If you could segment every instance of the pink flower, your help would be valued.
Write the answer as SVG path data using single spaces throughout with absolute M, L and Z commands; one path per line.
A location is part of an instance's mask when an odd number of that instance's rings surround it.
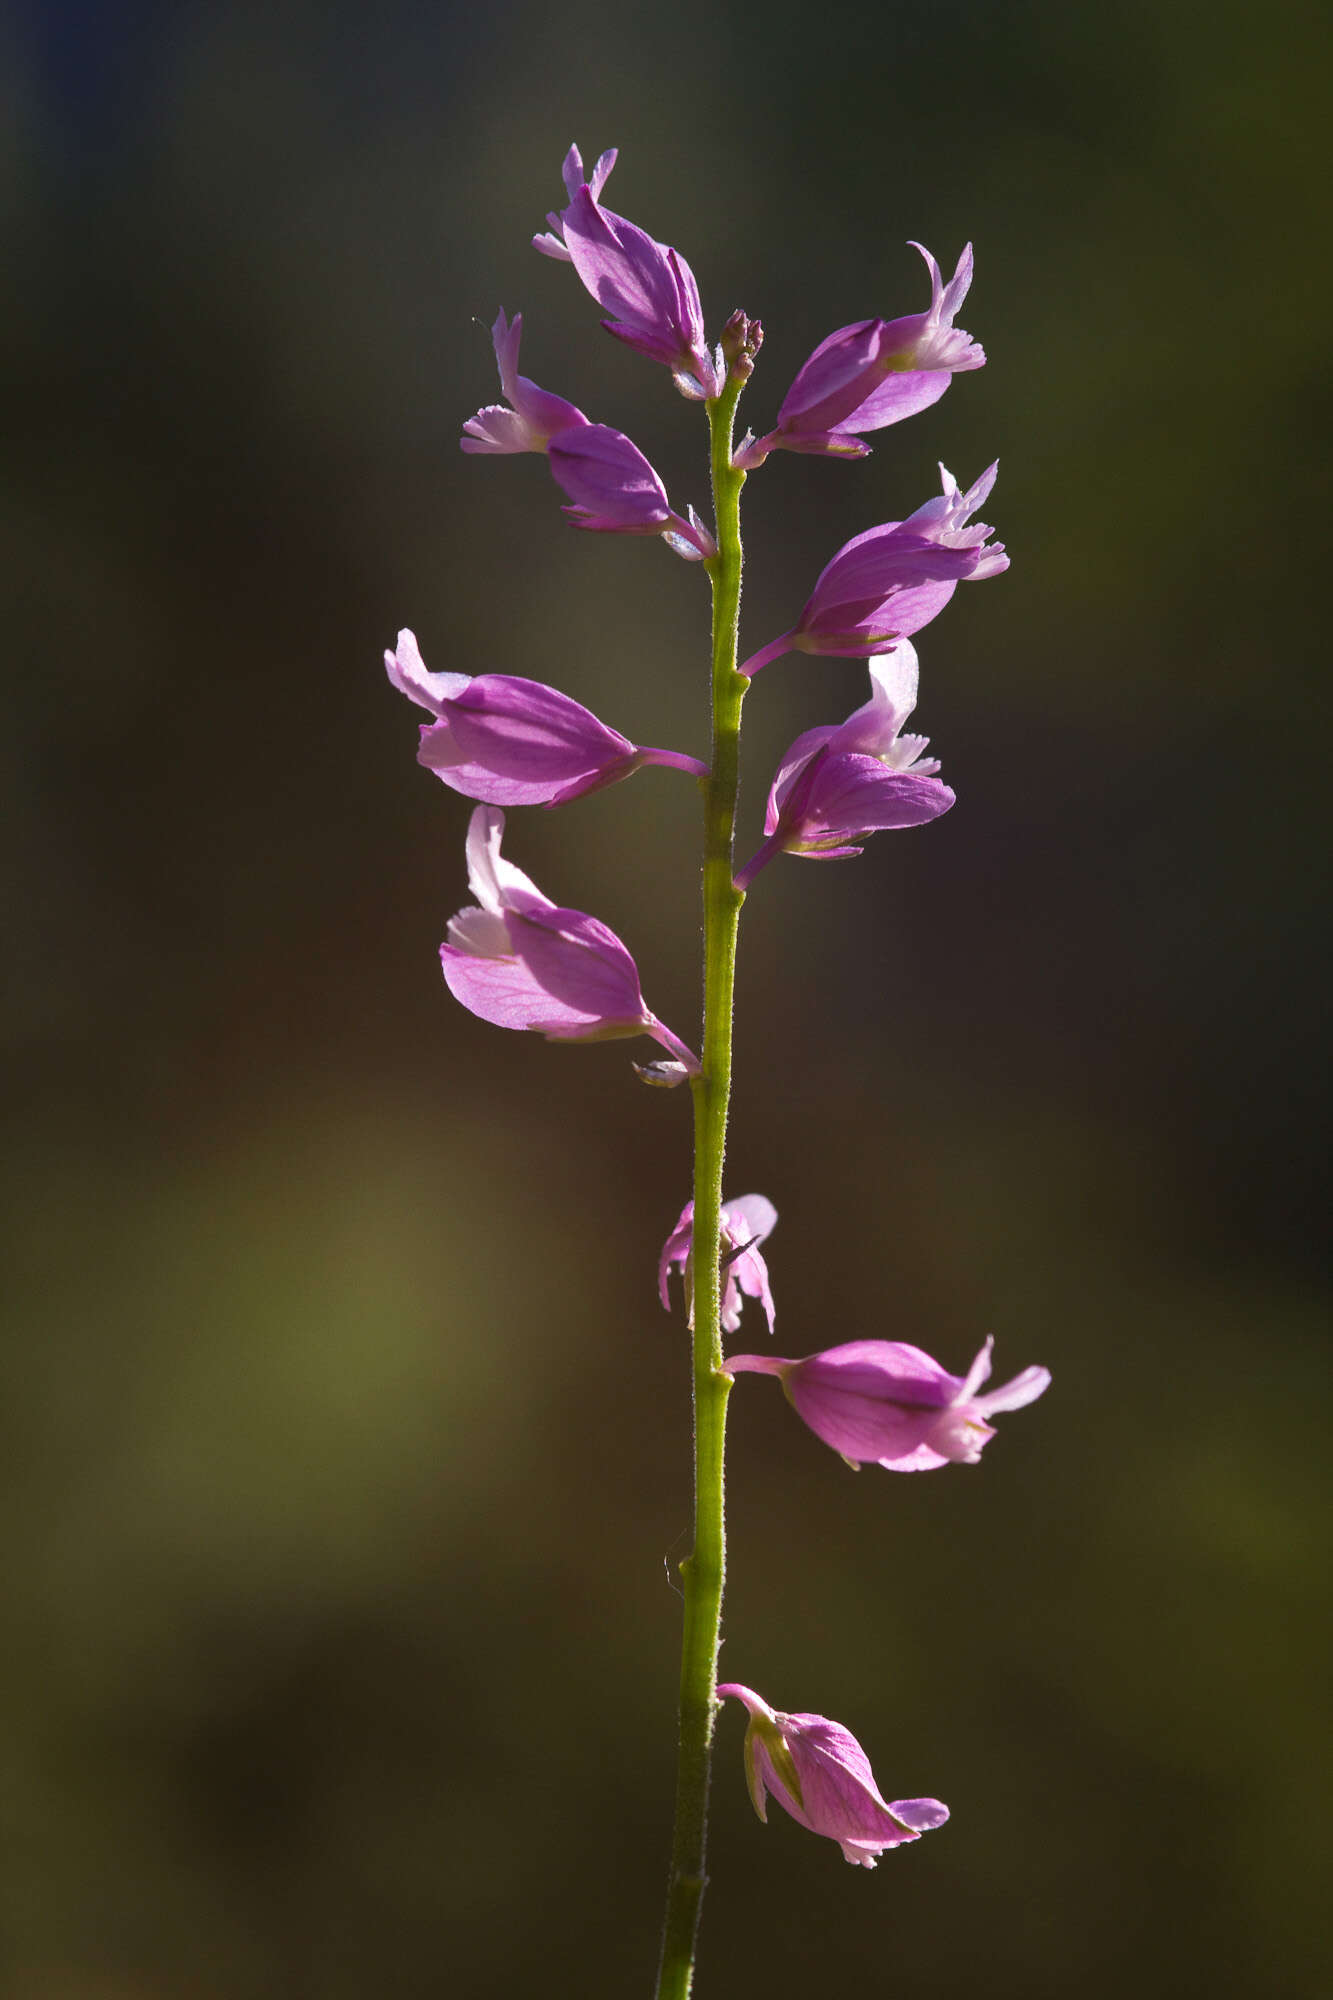
M 759 1248 L 775 1226 L 778 1214 L 772 1203 L 762 1194 L 751 1194 L 723 1203 L 721 1211 L 721 1242 L 724 1265 L 724 1285 L 721 1314 L 721 1327 L 729 1333 L 737 1330 L 741 1318 L 742 1295 L 761 1301 L 771 1335 L 774 1328 L 774 1305 L 767 1268 Z M 684 1281 L 693 1324 L 692 1237 L 693 1201 L 687 1202 L 664 1246 L 659 1261 L 659 1294 L 663 1308 L 670 1310 L 669 1276 L 672 1265 L 678 1266 Z
M 746 661 L 740 671 L 752 677 L 767 663 L 789 650 L 854 657 L 872 654 L 919 630 L 946 606 L 959 580 L 979 580 L 999 573 L 1010 565 L 1002 544 L 986 545 L 994 530 L 970 518 L 993 489 L 997 467 L 994 463 L 965 494 L 951 474 L 941 465 L 942 495 L 923 504 L 906 520 L 875 527 L 844 545 L 822 571 L 795 627 Z
M 725 377 L 721 357 L 708 349 L 698 288 L 689 266 L 679 253 L 600 204 L 600 192 L 616 160 L 615 150 L 602 154 L 589 184 L 584 182 L 581 155 L 572 145 L 561 170 L 570 204 L 559 214 L 549 214 L 550 232 L 533 237 L 534 246 L 545 254 L 571 262 L 589 293 L 613 316 L 601 322 L 609 333 L 669 368 L 678 391 L 694 400 L 719 395 Z
M 716 554 L 716 544 L 691 506 L 685 519 L 673 512 L 661 479 L 642 452 L 623 434 L 605 425 L 588 425 L 565 432 L 550 443 L 549 458 L 552 474 L 575 504 L 561 510 L 576 527 L 591 531 L 642 535 L 661 534 L 676 553 L 688 560 L 700 560 Z
M 587 1041 L 650 1035 L 695 1074 L 700 1069 L 696 1057 L 645 1007 L 633 958 L 615 934 L 590 915 L 556 906 L 499 852 L 505 814 L 483 804 L 472 813 L 467 840 L 469 884 L 477 902 L 451 919 L 440 955 L 444 977 L 454 997 L 471 1012 L 498 1026 L 539 1032 L 551 1040 Z
M 636 746 L 557 689 L 522 678 L 502 675 L 430 674 L 425 668 L 412 631 L 399 632 L 397 652 L 385 652 L 385 667 L 392 684 L 438 720 L 421 728 L 418 761 L 462 795 L 499 805 L 560 804 L 623 779 L 645 764 L 667 765 L 706 778 L 707 766 L 683 753 Z
M 985 364 L 984 350 L 965 332 L 952 324 L 971 286 L 974 266 L 972 244 L 964 246 L 951 281 L 945 286 L 933 255 L 921 244 L 914 241 L 910 244 L 920 252 L 928 268 L 932 291 L 931 304 L 925 313 L 903 317 L 886 324 L 882 339 L 882 350 L 896 370 L 955 373 L 977 369 Z
M 736 886 L 744 891 L 767 862 L 780 851 L 816 858 L 843 858 L 861 854 L 859 843 L 875 831 L 921 825 L 946 812 L 956 800 L 952 790 L 938 780 L 939 760 L 923 758 L 928 738 L 898 733 L 917 702 L 918 664 L 915 649 L 904 639 L 889 653 L 869 661 L 873 698 L 840 726 L 826 726 L 805 732 L 790 746 L 777 773 L 768 799 L 764 843 L 736 877 Z
M 810 1831 L 837 1841 L 848 1863 L 873 1869 L 882 1851 L 914 1840 L 948 1821 L 949 1809 L 936 1799 L 882 1800 L 866 1754 L 856 1739 L 842 1726 L 818 1715 L 775 1712 L 757 1693 L 741 1684 L 721 1684 L 717 1695 L 739 1699 L 749 1712 L 744 1751 L 748 1787 L 757 1815 L 766 1822 L 766 1798 L 771 1795 L 792 1818 Z
M 618 148 L 607 149 L 599 156 L 591 175 L 585 176 L 580 150 L 576 144 L 572 144 L 562 164 L 562 177 L 568 197 L 572 201 L 585 183 L 594 199 L 598 199 L 604 185 L 618 158 Z M 572 263 L 571 253 L 565 242 L 563 220 L 555 213 L 547 213 L 551 232 L 535 235 L 532 240 L 533 247 L 553 259 Z
M 931 279 L 932 299 L 927 312 L 890 321 L 870 319 L 838 329 L 820 344 L 799 371 L 780 409 L 776 429 L 757 441 L 746 437 L 734 459 L 743 470 L 756 469 L 774 449 L 858 457 L 870 450 L 859 433 L 885 427 L 928 407 L 944 394 L 953 373 L 984 366 L 984 351 L 952 322 L 971 284 L 973 262 L 971 245 L 965 246 L 952 280 L 946 288 L 934 258 L 921 244 L 913 244 L 925 259 Z
M 493 325 L 492 338 L 502 389 L 510 407 L 496 405 L 484 407 L 465 423 L 461 446 L 463 452 L 477 454 L 505 454 L 546 451 L 551 438 L 569 429 L 588 425 L 588 418 L 570 402 L 540 388 L 516 372 L 522 329 L 521 313 L 510 326 L 502 309 Z
M 934 1468 L 950 1462 L 975 1464 L 994 1432 L 988 1420 L 996 1412 L 1024 1407 L 1044 1393 L 1051 1379 L 1048 1369 L 1030 1366 L 1001 1388 L 977 1394 L 991 1372 L 992 1339 L 988 1337 L 965 1379 L 953 1376 L 923 1351 L 903 1343 L 868 1340 L 843 1344 L 801 1360 L 751 1355 L 729 1357 L 724 1365 L 730 1373 L 751 1372 L 776 1375 L 796 1412 L 813 1431 L 855 1468 L 867 1461 L 901 1473 Z

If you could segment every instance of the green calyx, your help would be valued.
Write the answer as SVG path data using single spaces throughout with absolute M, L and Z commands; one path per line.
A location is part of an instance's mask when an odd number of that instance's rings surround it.
M 793 1756 L 777 1721 L 762 1715 L 752 1715 L 747 1729 L 744 1748 L 745 1766 L 750 1796 L 761 1821 L 766 1821 L 765 1791 L 755 1755 L 755 1738 L 761 1741 L 773 1772 L 798 1807 L 804 1811 L 802 1788 Z

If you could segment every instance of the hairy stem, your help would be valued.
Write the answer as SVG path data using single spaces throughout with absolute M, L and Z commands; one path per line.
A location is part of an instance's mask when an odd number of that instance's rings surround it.
M 712 765 L 705 789 L 705 838 L 703 871 L 704 1007 L 701 1074 L 692 1079 L 695 1116 L 693 1259 L 694 1540 L 692 1552 L 680 1565 L 684 1596 L 675 1821 L 657 2000 L 684 2000 L 691 1990 L 698 1925 L 704 1888 L 708 1793 L 716 1710 L 716 1677 L 725 1572 L 724 1443 L 729 1379 L 722 1372 L 720 1207 L 730 1085 L 734 973 L 739 917 L 744 898 L 732 881 L 734 826 L 738 791 L 741 706 L 749 682 L 736 668 L 742 561 L 739 514 L 745 475 L 732 466 L 732 429 L 741 382 L 735 381 L 709 406 L 712 480 L 719 553 L 707 562 L 713 589 L 712 704 Z

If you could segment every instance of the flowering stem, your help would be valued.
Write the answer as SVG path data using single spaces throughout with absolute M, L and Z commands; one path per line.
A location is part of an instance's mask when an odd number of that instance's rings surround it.
M 737 930 L 744 897 L 732 882 L 734 826 L 738 791 L 741 706 L 749 682 L 736 668 L 742 561 L 739 513 L 745 474 L 732 466 L 733 422 L 742 382 L 735 380 L 708 407 L 718 553 L 707 562 L 713 590 L 712 767 L 705 789 L 705 839 L 703 881 L 705 994 L 701 1073 L 692 1079 L 695 1113 L 693 1244 L 693 1382 L 695 1461 L 694 1546 L 680 1566 L 684 1597 L 675 1821 L 657 2000 L 685 2000 L 691 1989 L 698 1923 L 704 1887 L 708 1791 L 717 1700 L 715 1691 L 725 1570 L 724 1475 L 725 1415 L 731 1379 L 723 1373 L 720 1317 L 722 1176 L 730 1086 L 733 997 Z

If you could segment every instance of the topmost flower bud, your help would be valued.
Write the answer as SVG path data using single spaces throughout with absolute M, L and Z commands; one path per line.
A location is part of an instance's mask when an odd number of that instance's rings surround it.
M 562 213 L 548 215 L 551 231 L 533 237 L 533 244 L 541 253 L 571 262 L 588 291 L 613 317 L 603 321 L 604 328 L 628 345 L 669 367 L 678 390 L 693 401 L 718 396 L 725 378 L 721 355 L 708 349 L 698 288 L 691 269 L 679 253 L 600 204 L 599 194 L 617 158 L 614 149 L 601 155 L 590 181 L 584 182 L 580 151 L 572 145 L 561 170 L 570 202 Z
M 736 463 L 747 471 L 761 465 L 772 450 L 783 448 L 802 453 L 861 457 L 870 451 L 859 433 L 886 427 L 930 406 L 944 394 L 953 373 L 984 366 L 985 352 L 953 320 L 970 287 L 973 269 L 972 246 L 965 246 L 950 284 L 944 286 L 936 259 L 921 244 L 912 244 L 924 257 L 931 277 L 932 301 L 926 312 L 889 321 L 870 319 L 838 329 L 819 344 L 797 374 L 780 409 L 776 428 L 758 441 L 747 437 L 736 454 Z
M 753 371 L 754 360 L 763 342 L 763 325 L 757 318 L 752 319 L 738 308 L 725 324 L 720 338 L 719 349 L 730 380 L 746 381 Z

